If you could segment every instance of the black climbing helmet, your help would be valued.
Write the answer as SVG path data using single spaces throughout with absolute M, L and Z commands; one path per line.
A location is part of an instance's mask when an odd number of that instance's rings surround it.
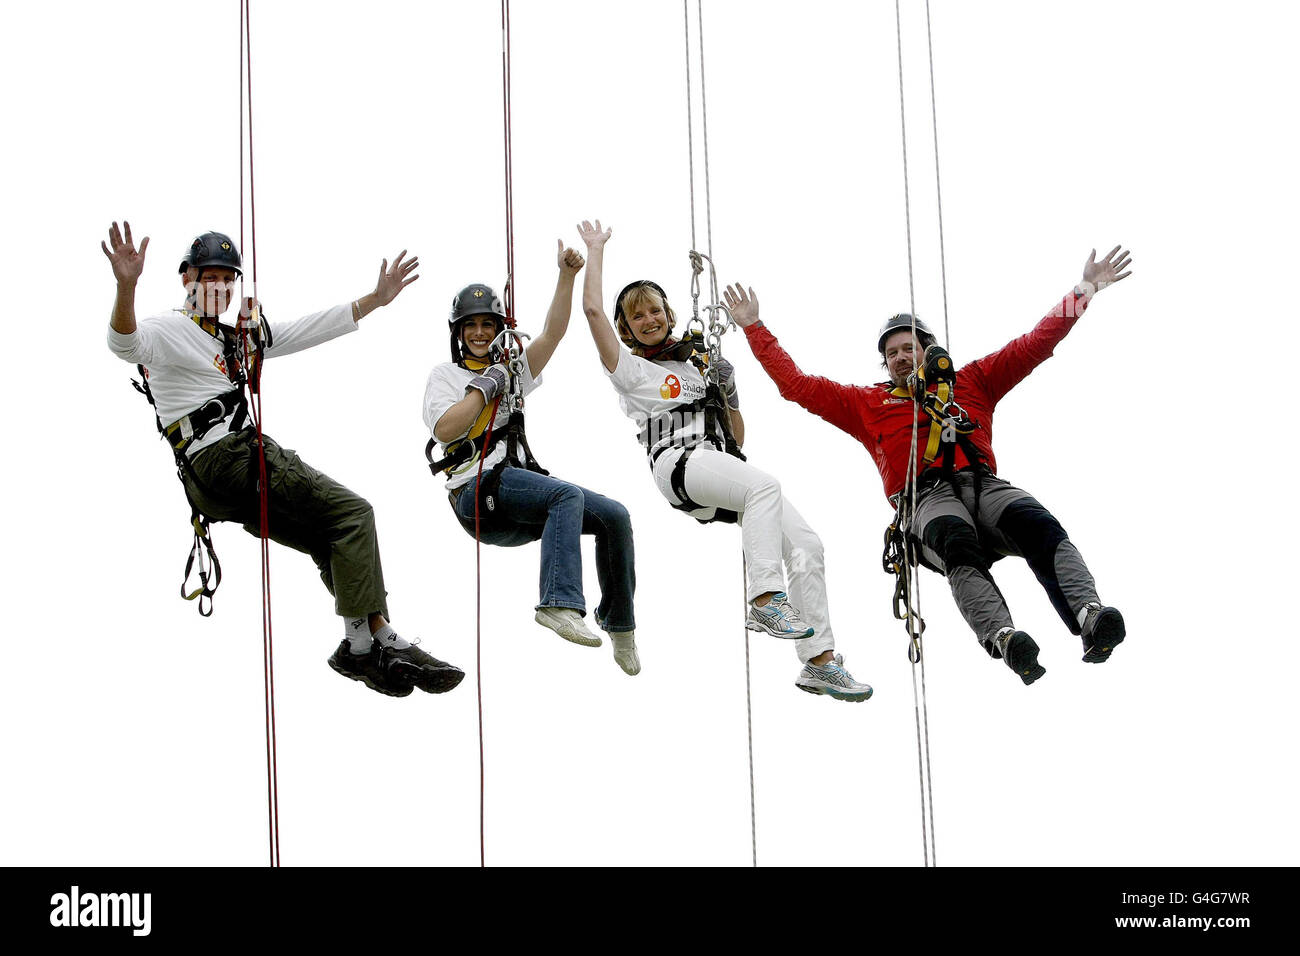
M 189 268 L 200 268 L 215 266 L 230 268 L 242 277 L 242 264 L 239 252 L 229 236 L 218 232 L 207 232 L 194 238 L 179 268 L 180 274 L 184 274 Z
M 632 291 L 643 289 L 648 289 L 656 293 L 663 303 L 670 333 L 675 325 L 675 315 L 668 303 L 666 294 L 662 287 L 652 280 L 642 279 L 629 283 L 619 293 L 616 299 L 614 320 L 616 329 L 622 342 L 630 348 L 637 348 L 640 344 L 631 331 L 624 308 L 624 301 Z
M 491 315 L 500 320 L 501 329 L 514 326 L 507 317 L 501 300 L 490 286 L 476 283 L 467 286 L 454 296 L 449 314 L 450 349 L 452 361 L 459 363 L 463 359 L 460 329 L 461 322 L 474 315 Z
M 914 317 L 910 314 L 902 313 L 893 316 L 884 323 L 880 330 L 878 340 L 878 351 L 883 355 L 887 338 L 895 332 L 905 330 L 912 330 Z M 915 326 L 922 349 L 935 341 L 936 337 L 927 325 L 917 316 L 915 320 Z

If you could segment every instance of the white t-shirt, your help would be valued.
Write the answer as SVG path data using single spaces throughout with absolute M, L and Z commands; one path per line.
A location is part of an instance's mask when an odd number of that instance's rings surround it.
M 638 425 L 640 443 L 646 448 L 648 431 L 650 455 L 662 448 L 693 446 L 706 438 L 705 417 L 703 410 L 687 414 L 674 410 L 703 398 L 706 392 L 706 382 L 700 371 L 690 361 L 671 361 L 653 362 L 621 349 L 615 371 L 606 373 L 619 396 L 621 410 Z
M 423 419 L 431 435 L 437 423 L 452 406 L 464 398 L 469 384 L 479 374 L 448 361 L 434 367 L 427 381 L 423 406 Z M 473 479 L 478 472 L 479 454 L 476 450 L 472 457 L 449 475 L 446 486 L 450 490 L 460 487 Z M 542 383 L 540 377 L 534 380 L 525 350 L 520 358 L 523 369 L 521 387 L 523 395 L 529 394 Z M 494 448 L 482 464 L 485 473 L 505 458 L 507 448 L 504 442 L 494 442 Z M 509 416 L 504 400 L 499 407 L 492 427 L 495 431 L 507 425 Z M 449 446 L 469 434 L 467 430 L 448 443 L 440 443 L 443 457 Z
M 182 308 L 139 320 L 135 333 L 121 334 L 109 326 L 108 345 L 112 352 L 127 362 L 143 365 L 159 418 L 165 427 L 235 387 L 226 373 L 222 340 L 206 333 Z M 356 329 L 350 302 L 285 323 L 267 323 L 271 329 L 273 345 L 265 350 L 265 358 L 272 358 L 309 348 Z M 185 448 L 190 457 L 229 434 L 230 416 Z

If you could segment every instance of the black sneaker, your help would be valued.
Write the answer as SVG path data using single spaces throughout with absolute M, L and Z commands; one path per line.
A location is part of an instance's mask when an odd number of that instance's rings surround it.
M 1084 648 L 1083 662 L 1101 663 L 1107 660 L 1115 647 L 1126 637 L 1125 625 L 1121 614 L 1116 608 L 1104 606 L 1094 602 L 1087 605 L 1087 612 L 1082 630 L 1082 641 Z
M 1021 679 L 1025 685 L 1031 684 L 1045 674 L 1046 670 L 1037 660 L 1039 648 L 1035 641 L 1025 632 L 1007 628 L 995 638 L 995 646 L 1006 663 Z
M 455 666 L 439 660 L 413 645 L 403 649 L 385 648 L 384 652 L 391 663 L 389 672 L 424 691 L 433 694 L 444 693 L 455 688 L 464 678 L 464 672 Z
M 328 661 L 329 666 L 338 673 L 348 678 L 361 681 L 368 687 L 382 694 L 395 697 L 404 697 L 412 694 L 413 684 L 394 664 L 387 649 L 381 647 L 376 641 L 366 653 L 356 655 L 351 652 L 349 640 L 345 638 Z

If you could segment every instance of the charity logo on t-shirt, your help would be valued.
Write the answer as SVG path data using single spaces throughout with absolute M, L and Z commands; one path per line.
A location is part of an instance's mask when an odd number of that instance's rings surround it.
M 668 374 L 659 390 L 662 398 L 667 399 L 677 398 L 681 392 L 681 384 L 679 378 L 673 374 Z
M 221 371 L 223 375 L 229 375 L 223 356 L 217 353 L 214 357 L 213 363 L 216 368 Z

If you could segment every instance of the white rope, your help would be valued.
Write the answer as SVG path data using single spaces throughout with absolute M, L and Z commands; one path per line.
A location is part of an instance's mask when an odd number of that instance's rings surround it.
M 946 266 L 944 238 L 937 124 L 937 111 L 935 99 L 934 64 L 931 32 L 930 3 L 926 0 L 927 49 L 929 56 L 929 67 L 932 119 L 932 129 L 935 158 L 935 172 L 942 290 L 943 294 L 944 322 L 944 345 L 951 354 L 953 348 L 949 326 L 948 299 L 946 284 Z
M 697 17 L 699 25 L 699 60 L 705 194 L 707 256 L 709 262 L 711 301 L 716 307 L 719 303 L 718 288 L 713 260 L 711 218 L 711 199 L 708 154 L 707 102 L 704 69 L 704 47 L 702 9 L 702 0 L 697 0 Z M 754 762 L 749 632 L 747 626 L 744 630 L 745 646 L 745 672 L 749 776 L 751 811 L 751 843 L 752 865 L 757 867 L 756 800 Z M 683 0 L 685 41 L 688 136 L 688 162 L 691 220 L 691 252 L 696 253 L 696 213 L 694 183 L 693 116 L 690 77 L 689 0 Z M 746 567 L 742 549 L 742 596 L 745 595 Z M 710 310 L 711 326 L 716 320 L 716 312 Z M 746 614 L 749 605 L 745 600 Z M 715 349 L 710 348 L 711 357 Z
M 913 674 L 914 713 L 916 722 L 923 850 L 923 858 L 926 866 L 936 865 L 935 856 L 933 810 L 928 733 L 928 712 L 925 701 L 924 658 L 921 633 L 915 625 L 921 614 L 920 582 L 910 573 L 915 564 L 911 531 L 917 508 L 917 475 L 918 419 L 914 413 L 904 491 L 899 500 L 899 527 L 904 535 L 904 555 L 905 597 L 908 605 L 907 624 L 914 655 L 909 651 Z M 916 309 L 910 215 L 910 205 L 900 11 L 899 0 L 895 0 L 904 191 L 909 290 L 913 338 L 916 338 Z M 910 506 L 906 523 L 902 513 L 905 501 L 910 495 Z M 916 670 L 919 662 L 921 670 L 920 692 L 918 696 Z M 913 363 L 915 373 L 919 357 L 914 352 Z

